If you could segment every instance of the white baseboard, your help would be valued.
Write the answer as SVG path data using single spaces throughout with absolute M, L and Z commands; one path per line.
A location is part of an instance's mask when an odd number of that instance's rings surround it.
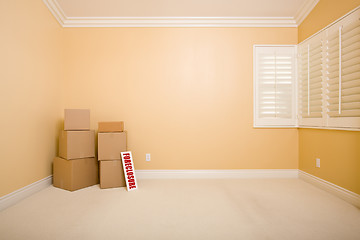
M 52 176 L 49 176 L 45 178 L 31 184 L 13 192 L 4 196 L 0 198 L 0 211 L 4 210 L 4 209 L 13 205 L 24 199 L 41 190 L 51 185 L 52 183 Z
M 209 179 L 234 178 L 242 179 L 271 178 L 298 178 L 315 185 L 341 198 L 359 208 L 360 208 L 360 195 L 343 188 L 334 184 L 312 175 L 300 170 L 294 169 L 241 169 L 239 170 L 136 170 L 136 177 L 139 179 Z M 20 201 L 45 188 L 52 184 L 52 176 L 47 177 L 11 193 L 0 198 L 0 211 L 15 204 Z
M 209 179 L 232 178 L 240 178 L 244 179 L 255 178 L 298 178 L 298 169 L 242 169 L 238 170 L 135 170 L 137 179 Z
M 359 208 L 360 208 L 360 195 L 341 187 L 332 183 L 300 170 L 299 171 L 299 178 L 320 188 L 335 195 Z

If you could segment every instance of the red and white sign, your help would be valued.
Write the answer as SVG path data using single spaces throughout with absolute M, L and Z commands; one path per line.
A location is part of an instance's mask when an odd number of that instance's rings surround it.
M 130 151 L 126 152 L 121 152 L 122 161 L 125 177 L 127 188 L 128 192 L 129 191 L 137 189 L 137 184 L 135 174 L 134 166 L 132 158 L 132 155 Z

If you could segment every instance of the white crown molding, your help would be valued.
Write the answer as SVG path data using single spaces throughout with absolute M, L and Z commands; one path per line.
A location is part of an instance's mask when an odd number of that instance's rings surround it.
M 301 23 L 309 14 L 319 1 L 320 0 L 307 0 L 297 12 L 295 17 L 68 17 L 56 0 L 43 0 L 43 1 L 62 27 L 298 27 Z
M 360 195 L 341 187 L 332 183 L 300 170 L 299 171 L 299 178 L 322 189 L 337 196 L 342 199 L 359 208 L 360 208 Z
M 223 179 L 234 178 L 243 179 L 266 178 L 298 178 L 298 169 L 241 169 L 239 170 L 136 170 L 136 175 L 138 179 Z
M 62 27 L 297 27 L 297 23 L 293 17 L 276 17 L 278 18 L 270 17 L 68 17 L 64 12 L 56 0 L 42 0 L 46 5 Z
M 69 17 L 64 20 L 63 27 L 296 27 L 295 21 L 291 18 L 259 18 L 231 17 L 141 17 L 143 18 L 135 17 L 96 17 L 89 18 L 77 17 Z
M 44 4 L 45 4 L 56 19 L 63 28 L 64 26 L 65 20 L 68 18 L 56 0 L 43 0 Z
M 295 14 L 294 19 L 298 27 L 301 24 L 314 8 L 318 3 L 321 0 L 306 0 L 302 6 L 302 7 L 298 9 L 297 13 Z
M 44 189 L 52 184 L 52 176 L 49 176 L 45 178 L 33 183 L 13 192 L 4 196 L 0 198 L 0 211 L 4 210 L 4 209 L 9 207 L 28 197 L 37 192 Z

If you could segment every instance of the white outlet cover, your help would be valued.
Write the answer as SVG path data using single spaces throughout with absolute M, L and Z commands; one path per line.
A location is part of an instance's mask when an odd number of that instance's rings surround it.
M 320 168 L 320 158 L 316 158 L 316 167 L 319 168 Z
M 150 161 L 151 159 L 150 154 L 146 154 L 146 161 Z

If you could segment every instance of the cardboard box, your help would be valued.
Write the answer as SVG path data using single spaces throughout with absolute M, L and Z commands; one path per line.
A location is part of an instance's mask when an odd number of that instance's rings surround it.
M 121 160 L 121 155 L 120 157 L 121 152 L 125 152 L 127 147 L 126 140 L 126 132 L 118 132 L 116 133 L 98 133 L 98 160 Z
M 122 121 L 118 121 L 120 122 L 99 122 L 98 125 L 98 132 L 123 132 L 124 130 L 124 122 Z
M 126 185 L 124 174 L 123 167 L 121 160 L 111 160 L 107 161 L 100 161 L 100 188 L 110 188 L 121 187 L 125 187 Z
M 61 131 L 59 138 L 59 156 L 66 159 L 70 159 L 87 158 L 95 157 L 95 134 L 94 129 L 90 131 Z
M 90 110 L 88 109 L 65 109 L 64 112 L 64 130 L 90 130 Z
M 53 164 L 53 185 L 56 187 L 71 191 L 75 191 L 76 190 L 94 185 L 99 183 L 98 170 L 98 162 L 96 158 L 87 158 L 72 160 L 67 160 L 59 157 L 55 157 Z

